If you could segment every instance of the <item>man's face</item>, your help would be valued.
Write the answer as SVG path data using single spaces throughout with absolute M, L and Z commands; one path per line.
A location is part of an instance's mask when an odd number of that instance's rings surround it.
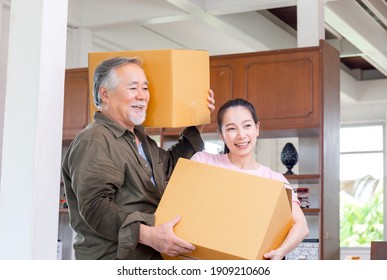
M 101 93 L 101 98 L 104 104 L 102 106 L 101 111 L 112 118 L 123 126 L 132 131 L 135 125 L 140 125 L 145 121 L 147 108 L 150 96 L 148 89 L 148 82 L 142 68 L 136 64 L 127 64 L 118 68 L 116 72 L 119 79 L 119 84 L 114 92 L 105 91 L 105 93 Z

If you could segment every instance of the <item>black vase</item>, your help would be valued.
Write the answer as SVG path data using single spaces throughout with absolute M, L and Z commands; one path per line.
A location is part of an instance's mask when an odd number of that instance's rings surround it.
M 284 175 L 290 175 L 294 174 L 291 169 L 293 168 L 298 161 L 298 155 L 297 151 L 292 143 L 286 143 L 281 153 L 281 162 L 285 165 L 288 170 L 287 171 Z

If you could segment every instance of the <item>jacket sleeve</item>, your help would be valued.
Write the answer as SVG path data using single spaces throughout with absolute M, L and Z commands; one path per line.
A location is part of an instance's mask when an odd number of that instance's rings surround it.
M 162 151 L 160 157 L 162 159 L 164 168 L 164 172 L 166 176 L 167 182 L 170 177 L 177 162 L 180 157 L 188 159 L 192 157 L 196 152 L 204 150 L 204 142 L 201 137 L 200 133 L 195 126 L 185 128 L 181 133 L 180 136 L 175 144 L 170 147 L 167 151 Z

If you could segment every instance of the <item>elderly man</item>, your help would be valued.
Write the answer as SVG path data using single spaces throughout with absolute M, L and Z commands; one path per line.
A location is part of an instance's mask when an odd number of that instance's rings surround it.
M 158 147 L 157 143 L 144 133 L 144 127 L 140 126 L 144 122 L 150 96 L 147 79 L 139 59 L 118 57 L 103 61 L 96 69 L 94 76 L 94 103 L 99 109 L 94 116 L 94 122 L 77 135 L 69 147 L 63 161 L 62 171 L 70 213 L 70 225 L 76 233 L 74 245 L 76 259 L 161 259 L 160 252 L 174 257 L 181 253 L 188 253 L 196 249 L 193 245 L 181 239 L 174 234 L 173 227 L 179 221 L 179 217 L 159 226 L 154 226 L 154 213 L 156 209 L 179 157 L 189 158 L 196 152 L 204 149 L 204 143 L 200 136 L 202 127 L 188 127 L 183 130 L 176 144 L 167 151 Z M 215 103 L 213 92 L 209 90 L 209 110 L 213 112 Z

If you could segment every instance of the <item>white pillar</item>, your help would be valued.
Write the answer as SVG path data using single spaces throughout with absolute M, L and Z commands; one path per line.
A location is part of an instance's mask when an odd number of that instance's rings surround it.
M 297 45 L 300 49 L 302 47 L 315 46 L 319 46 L 319 39 L 325 39 L 324 14 L 324 0 L 297 0 Z
M 2 165 L 0 192 L 0 259 L 56 259 L 58 223 L 58 210 L 62 130 L 66 34 L 68 0 L 12 0 L 11 7 L 7 75 L 7 84 L 5 102 Z

